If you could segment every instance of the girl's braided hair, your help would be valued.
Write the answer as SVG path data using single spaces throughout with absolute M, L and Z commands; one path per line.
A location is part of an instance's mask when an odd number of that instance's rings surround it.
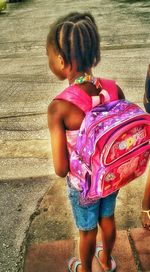
M 89 68 L 98 64 L 100 60 L 100 36 L 98 32 L 98 29 L 93 16 L 90 12 L 78 13 L 80 12 L 72 12 L 65 16 L 62 16 L 55 21 L 55 22 L 50 25 L 50 30 L 47 37 L 47 43 L 52 45 L 56 50 L 64 59 L 66 64 L 70 64 L 72 68 L 72 60 L 75 59 L 77 66 L 77 71 L 85 71 Z

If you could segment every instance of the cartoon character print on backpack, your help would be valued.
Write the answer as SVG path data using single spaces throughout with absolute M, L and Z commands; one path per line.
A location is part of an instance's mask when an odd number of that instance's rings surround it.
M 138 166 L 139 158 L 140 157 L 135 157 L 137 158 L 132 158 L 129 162 L 125 163 L 119 167 L 118 167 L 117 171 L 120 175 L 120 179 L 122 180 L 130 176 L 130 175 L 134 175 L 134 173 L 136 170 Z

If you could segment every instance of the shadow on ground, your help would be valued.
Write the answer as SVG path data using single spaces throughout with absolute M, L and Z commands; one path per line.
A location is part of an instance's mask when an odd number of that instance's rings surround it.
M 0 186 L 0 240 L 1 244 L 0 251 L 0 272 L 12 271 L 11 272 L 15 271 L 16 272 L 22 265 L 23 258 L 26 245 L 26 234 L 28 230 L 33 219 L 37 214 L 38 206 L 42 199 L 41 196 L 44 196 L 45 192 L 52 186 L 53 182 L 52 178 L 49 176 L 41 176 L 37 177 L 33 177 L 18 179 L 13 179 L 5 180 L 1 179 Z

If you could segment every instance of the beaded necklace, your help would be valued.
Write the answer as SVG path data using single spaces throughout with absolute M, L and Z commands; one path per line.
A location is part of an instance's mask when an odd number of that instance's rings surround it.
M 86 81 L 93 83 L 96 87 L 98 89 L 100 86 L 102 89 L 102 86 L 100 82 L 99 78 L 95 77 L 91 74 L 84 73 L 84 75 L 77 78 L 76 78 L 72 84 L 68 84 L 71 86 L 75 84 L 80 84 Z

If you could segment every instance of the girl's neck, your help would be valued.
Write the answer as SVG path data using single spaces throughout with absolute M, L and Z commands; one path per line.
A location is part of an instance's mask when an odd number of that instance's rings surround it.
M 70 84 L 74 83 L 75 79 L 76 79 L 81 76 L 84 76 L 85 74 L 85 72 L 71 72 L 68 77 L 69 84 Z M 86 71 L 86 73 L 92 75 L 93 76 L 91 69 L 90 69 Z

